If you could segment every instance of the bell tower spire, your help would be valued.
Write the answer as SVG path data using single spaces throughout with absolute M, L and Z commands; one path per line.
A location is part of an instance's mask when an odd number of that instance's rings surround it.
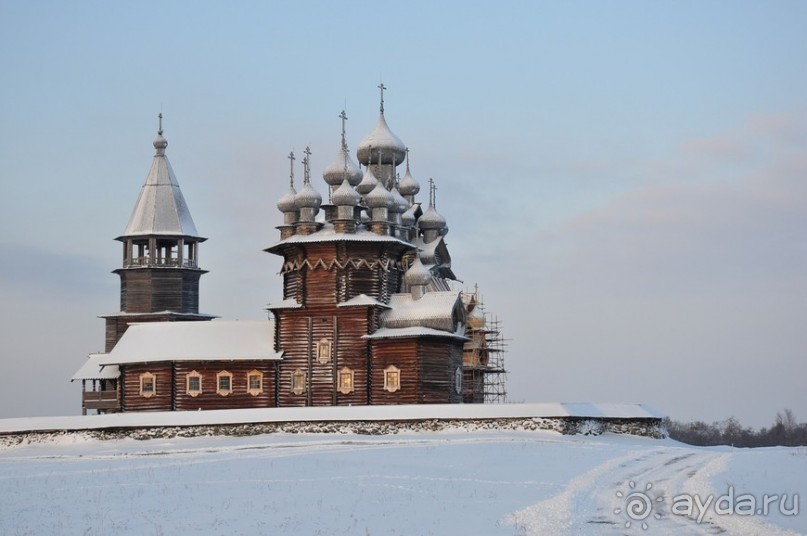
M 172 168 L 165 153 L 168 143 L 163 136 L 162 114 L 160 112 L 157 136 L 152 144 L 156 150 L 151 166 L 125 230 L 116 240 L 123 243 L 123 266 L 113 271 L 121 277 L 120 313 L 106 316 L 106 352 L 111 350 L 132 322 L 142 322 L 184 320 L 211 320 L 214 316 L 199 314 L 199 279 L 206 271 L 198 268 L 198 245 L 206 239 L 198 233 Z

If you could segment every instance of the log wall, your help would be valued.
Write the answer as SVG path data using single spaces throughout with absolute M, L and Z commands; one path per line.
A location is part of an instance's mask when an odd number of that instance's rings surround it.
M 183 313 L 198 313 L 199 305 L 199 278 L 206 272 L 202 270 L 183 268 L 133 268 L 114 270 L 121 278 L 120 300 L 121 311 L 132 313 L 147 313 L 163 311 L 171 311 Z
M 174 384 L 172 363 L 151 363 L 149 364 L 121 365 L 121 375 L 123 379 L 122 402 L 121 406 L 123 411 L 169 411 L 173 409 L 173 390 Z M 150 397 L 144 397 L 140 395 L 140 375 L 147 372 L 153 374 L 155 378 L 155 394 Z
M 274 362 L 260 361 L 222 361 L 214 363 L 206 362 L 175 362 L 175 391 L 176 395 L 175 410 L 197 410 L 275 407 L 275 382 L 276 366 Z M 256 395 L 248 394 L 247 376 L 254 369 L 263 373 L 263 393 Z M 231 393 L 225 396 L 217 394 L 217 374 L 223 370 L 232 374 Z M 192 396 L 187 393 L 187 374 L 194 371 L 202 374 L 202 393 Z

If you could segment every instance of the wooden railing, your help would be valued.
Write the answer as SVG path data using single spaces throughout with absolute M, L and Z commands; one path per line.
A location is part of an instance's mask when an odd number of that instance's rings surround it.
M 91 409 L 95 410 L 102 409 L 120 409 L 119 406 L 118 390 L 106 390 L 104 391 L 87 391 L 83 392 L 83 405 L 85 409 Z
M 197 264 L 195 260 L 187 259 L 183 259 L 181 263 L 180 263 L 179 259 L 173 258 L 171 259 L 157 258 L 151 263 L 149 257 L 136 257 L 132 258 L 128 258 L 124 260 L 124 267 L 150 266 L 171 267 L 197 268 Z

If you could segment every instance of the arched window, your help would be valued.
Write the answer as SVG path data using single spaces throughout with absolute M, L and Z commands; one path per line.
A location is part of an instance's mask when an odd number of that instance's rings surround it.
M 400 388 L 400 369 L 391 364 L 390 366 L 386 367 L 384 371 L 384 390 L 392 393 L 398 391 Z
M 139 376 L 140 392 L 140 396 L 147 398 L 154 396 L 156 393 L 156 379 L 154 375 L 149 372 L 145 372 Z
M 187 374 L 186 379 L 186 393 L 191 396 L 195 397 L 202 393 L 202 375 L 195 370 Z
M 255 396 L 260 395 L 263 391 L 263 373 L 257 370 L 251 370 L 247 375 L 247 390 L 250 395 Z
M 232 374 L 227 371 L 222 371 L 217 374 L 217 393 L 222 396 L 226 396 L 232 393 Z

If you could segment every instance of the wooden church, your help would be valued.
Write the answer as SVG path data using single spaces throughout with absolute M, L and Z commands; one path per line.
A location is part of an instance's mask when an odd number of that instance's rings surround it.
M 120 278 L 121 312 L 106 316 L 105 353 L 92 355 L 72 379 L 82 381 L 82 412 L 221 409 L 269 407 L 485 402 L 486 377 L 501 375 L 505 371 L 489 357 L 502 349 L 488 343 L 494 331 L 487 326 L 475 293 L 458 291 L 445 239 L 447 222 L 436 210 L 435 190 L 430 180 L 428 204 L 425 208 L 415 199 L 421 187 L 411 174 L 407 146 L 389 129 L 384 114 L 384 85 L 376 128 L 358 145 L 356 164 L 348 149 L 343 111 L 341 143 L 335 159 L 323 172 L 327 202 L 312 183 L 309 148 L 302 156 L 302 185 L 295 187 L 295 154 L 290 154 L 289 190 L 276 204 L 283 217 L 279 241 L 264 251 L 282 257 L 283 299 L 268 306 L 270 319 L 262 321 L 225 321 L 199 312 L 199 280 L 205 272 L 197 263 L 199 246 L 206 240 L 199 235 L 166 154 L 167 143 L 161 125 L 154 143 L 156 153 L 128 224 L 117 240 L 122 243 L 122 266 L 114 271 Z M 405 164 L 403 179 L 396 169 Z

